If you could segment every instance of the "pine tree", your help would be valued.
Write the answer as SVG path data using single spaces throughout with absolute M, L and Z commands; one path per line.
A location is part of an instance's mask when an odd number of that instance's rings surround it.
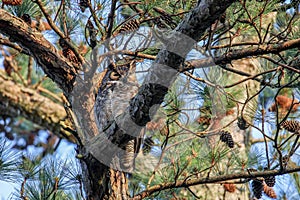
M 14 199 L 202 199 L 247 199 L 250 195 L 260 199 L 264 194 L 271 198 L 282 198 L 299 194 L 299 160 L 297 152 L 299 140 L 299 57 L 299 11 L 297 1 L 216 1 L 128 1 L 53 1 L 39 0 L 3 1 L 0 16 L 0 107 L 0 180 L 17 183 L 17 187 L 12 195 Z M 94 108 L 95 99 L 107 107 L 108 115 L 102 115 L 106 125 L 100 129 L 94 115 L 100 114 Z M 131 172 L 121 171 L 122 157 L 129 149 L 133 158 L 135 170 Z M 286 183 L 282 178 L 282 174 L 290 174 L 294 190 L 284 195 L 279 188 Z M 139 85 L 136 96 L 125 102 L 131 87 Z M 119 107 L 126 103 L 126 113 L 120 113 Z M 128 72 L 136 73 L 136 82 L 133 82 Z M 76 150 L 65 157 L 68 147 Z

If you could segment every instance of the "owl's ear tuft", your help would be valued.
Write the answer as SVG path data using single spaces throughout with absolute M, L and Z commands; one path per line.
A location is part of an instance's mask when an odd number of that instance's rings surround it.
M 111 71 L 115 70 L 115 67 L 113 63 L 110 63 L 107 68 L 109 69 L 107 70 L 113 70 Z
M 135 70 L 136 66 L 136 62 L 137 61 L 133 60 L 129 63 L 129 71 Z

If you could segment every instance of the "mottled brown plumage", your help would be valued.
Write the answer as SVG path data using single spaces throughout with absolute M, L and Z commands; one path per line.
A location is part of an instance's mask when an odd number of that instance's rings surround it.
M 99 131 L 104 131 L 110 127 L 112 121 L 116 121 L 118 116 L 125 112 L 126 109 L 129 105 L 130 100 L 135 96 L 138 91 L 138 85 L 135 74 L 135 61 L 131 61 L 123 65 L 114 66 L 111 64 L 108 68 L 103 78 L 98 91 L 95 104 L 95 113 L 96 121 Z M 130 140 L 127 144 L 122 147 L 123 151 L 117 155 L 119 162 L 119 167 L 124 171 L 128 172 L 132 172 L 134 168 L 134 162 L 136 155 L 140 148 L 141 136 L 140 137 Z M 126 133 L 130 135 L 132 133 Z

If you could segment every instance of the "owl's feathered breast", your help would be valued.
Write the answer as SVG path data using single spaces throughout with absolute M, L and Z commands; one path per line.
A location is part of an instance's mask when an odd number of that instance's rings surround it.
M 131 62 L 129 65 L 121 66 L 121 68 L 109 68 L 103 78 L 97 94 L 95 105 L 95 115 L 97 124 L 99 131 L 105 130 L 110 127 L 111 123 L 120 115 L 129 107 L 130 100 L 137 94 L 138 90 L 138 84 L 135 75 L 135 63 Z M 127 172 L 132 172 L 134 168 L 134 162 L 136 155 L 139 151 L 141 143 L 143 136 L 142 131 L 139 137 L 133 139 L 129 141 L 129 142 L 120 147 L 124 150 L 116 154 L 114 161 L 114 165 L 119 169 L 123 170 Z
M 96 120 L 98 127 L 100 131 L 104 129 L 108 126 L 111 121 L 124 112 L 129 105 L 129 101 L 134 97 L 138 90 L 138 86 L 137 81 L 135 75 L 135 67 L 131 65 L 121 66 L 117 69 L 108 68 L 107 72 L 103 78 L 100 86 L 98 91 L 95 103 L 95 110 Z

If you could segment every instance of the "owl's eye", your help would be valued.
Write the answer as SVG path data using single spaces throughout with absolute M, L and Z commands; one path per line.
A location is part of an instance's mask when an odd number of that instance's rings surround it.
M 109 76 L 111 80 L 116 80 L 120 79 L 121 75 L 118 73 L 113 71 L 109 74 L 111 75 Z

